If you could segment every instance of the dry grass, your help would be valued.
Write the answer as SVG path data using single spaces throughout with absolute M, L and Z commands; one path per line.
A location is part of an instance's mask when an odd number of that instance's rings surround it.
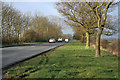
M 108 40 L 101 40 L 100 42 L 101 48 L 107 49 L 108 45 Z
M 118 45 L 120 44 L 120 40 L 117 40 L 113 41 L 113 42 L 111 46 L 111 48 L 113 55 L 119 56 L 120 58 L 120 47 Z
M 114 55 L 120 57 L 120 47 L 118 45 L 120 44 L 120 40 L 117 40 L 113 41 L 111 45 L 109 43 L 107 40 L 101 40 L 100 43 L 101 46 L 100 47 L 101 50 L 108 51 L 112 53 Z M 92 43 L 91 45 L 95 48 L 96 48 L 95 44 Z

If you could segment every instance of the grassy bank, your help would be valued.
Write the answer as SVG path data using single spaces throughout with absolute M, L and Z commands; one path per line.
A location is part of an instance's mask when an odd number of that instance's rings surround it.
M 17 78 L 22 77 L 29 78 L 117 78 L 118 76 L 118 59 L 116 56 L 112 56 L 111 53 L 105 51 L 101 51 L 102 55 L 101 57 L 96 58 L 95 55 L 95 50 L 92 46 L 90 49 L 85 49 L 85 44 L 80 44 L 77 42 L 73 42 L 65 45 L 43 55 L 37 57 L 15 66 L 9 69 L 8 70 L 6 74 L 7 79 L 8 78 L 12 77 Z
M 34 42 L 30 43 L 24 43 L 12 44 L 6 44 L 0 45 L 0 47 L 8 47 L 21 46 L 31 45 L 34 44 L 44 43 L 46 42 Z

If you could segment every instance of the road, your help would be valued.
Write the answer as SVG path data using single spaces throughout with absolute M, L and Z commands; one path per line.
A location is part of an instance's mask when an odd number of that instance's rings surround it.
M 24 59 L 38 54 L 48 50 L 56 47 L 62 45 L 66 43 L 62 42 L 60 43 L 47 43 L 35 44 L 27 46 L 23 46 L 13 47 L 2 48 L 2 66 L 3 68 L 8 65 L 13 63 Z

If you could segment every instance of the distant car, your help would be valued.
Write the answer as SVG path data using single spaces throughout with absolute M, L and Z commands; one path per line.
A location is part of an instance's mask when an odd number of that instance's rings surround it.
M 51 38 L 50 40 L 49 38 L 49 43 L 55 43 L 57 41 L 53 38 Z
M 65 39 L 65 42 L 69 42 L 69 39 Z
M 58 42 L 62 42 L 62 38 L 58 38 Z

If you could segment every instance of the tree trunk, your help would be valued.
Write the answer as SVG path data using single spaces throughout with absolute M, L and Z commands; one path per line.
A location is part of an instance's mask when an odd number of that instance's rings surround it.
M 96 37 L 96 57 L 99 57 L 100 55 L 100 40 L 102 32 L 103 29 L 99 29 L 99 30 Z
M 87 37 L 86 42 L 86 48 L 89 48 L 90 46 L 90 36 L 89 32 L 86 32 L 86 39 Z

